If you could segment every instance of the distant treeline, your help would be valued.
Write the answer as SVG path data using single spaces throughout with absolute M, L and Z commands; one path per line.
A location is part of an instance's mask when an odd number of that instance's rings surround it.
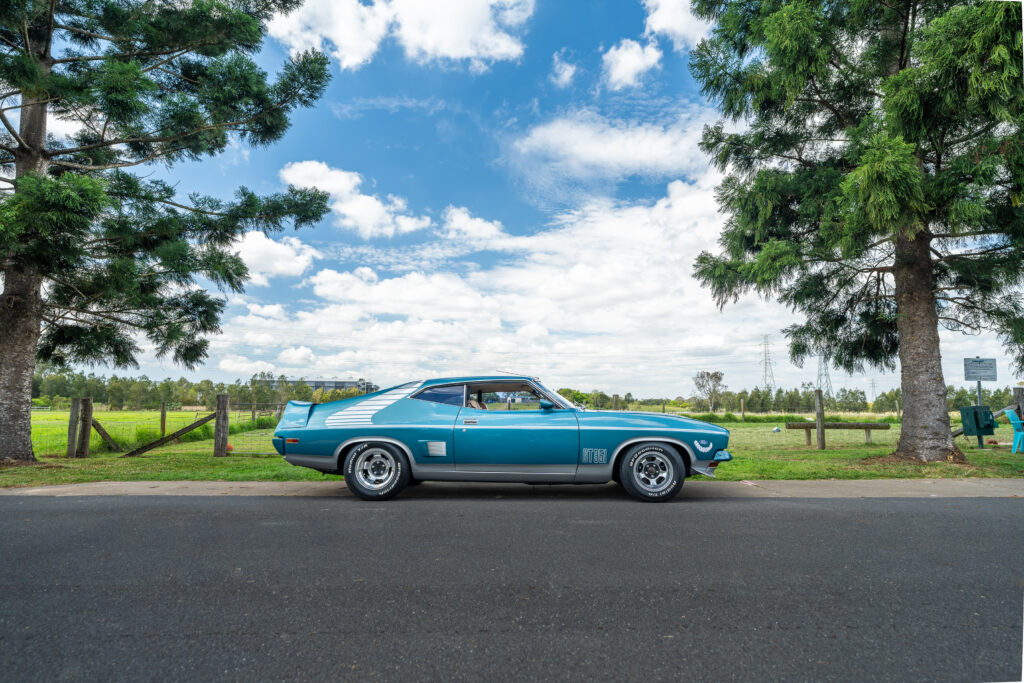
M 44 367 L 37 370 L 33 379 L 33 403 L 39 406 L 66 407 L 71 397 L 88 397 L 113 409 L 156 409 L 163 403 L 214 408 L 217 394 L 226 393 L 233 404 L 271 404 L 293 400 L 327 402 L 358 395 L 358 389 L 315 391 L 304 381 L 289 382 L 283 375 L 275 377 L 269 372 L 254 374 L 249 380 L 226 383 L 207 380 L 192 382 L 184 378 L 152 380 L 147 377 L 100 376 Z M 576 403 L 595 409 L 626 409 L 630 406 L 667 406 L 690 411 L 709 411 L 741 413 L 741 399 L 746 413 L 806 413 L 814 411 L 814 387 L 807 382 L 798 389 L 778 389 L 773 393 L 759 389 L 721 392 L 712 409 L 704 397 L 638 398 L 629 392 L 611 395 L 600 391 L 584 392 L 569 388 L 559 389 L 559 394 Z M 869 402 L 864 390 L 840 388 L 825 406 L 828 411 L 894 413 L 902 406 L 901 389 L 879 393 L 873 402 Z M 947 403 L 950 411 L 975 403 L 976 397 L 974 390 L 963 387 L 948 386 Z M 982 398 L 984 404 L 999 410 L 1012 402 L 1012 388 L 983 389 Z
M 806 383 L 799 388 L 787 390 L 780 388 L 773 392 L 760 389 L 722 392 L 711 408 L 707 399 L 698 396 L 667 398 L 636 398 L 630 393 L 609 395 L 600 391 L 584 392 L 568 388 L 559 389 L 560 394 L 574 402 L 595 409 L 625 409 L 630 405 L 649 406 L 664 405 L 691 411 L 721 411 L 739 414 L 743 409 L 748 413 L 808 413 L 814 411 L 815 391 L 813 385 Z M 902 409 L 902 391 L 898 388 L 879 393 L 873 402 L 869 402 L 865 392 L 859 389 L 839 388 L 831 398 L 826 397 L 825 409 L 829 411 L 856 412 L 895 413 Z M 976 391 L 950 385 L 947 389 L 947 404 L 950 411 L 976 403 Z M 1012 402 L 1012 387 L 991 390 L 982 388 L 982 403 L 996 409 L 1001 409 Z
M 206 380 L 192 382 L 184 378 L 176 379 L 151 380 L 147 377 L 100 376 L 64 370 L 52 370 L 44 368 L 36 371 L 33 380 L 33 404 L 42 407 L 64 408 L 72 397 L 89 397 L 113 410 L 130 409 L 155 409 L 165 402 L 170 405 L 201 406 L 213 410 L 218 394 L 227 393 L 233 405 L 282 403 L 292 399 L 319 402 L 326 402 L 359 395 L 358 389 L 315 391 L 302 379 L 291 383 L 282 375 L 276 378 L 269 372 L 256 373 L 246 382 L 238 380 L 231 384 Z

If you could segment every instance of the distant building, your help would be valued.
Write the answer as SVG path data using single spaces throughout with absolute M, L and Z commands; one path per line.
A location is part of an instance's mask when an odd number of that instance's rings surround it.
M 342 390 L 354 388 L 358 389 L 362 393 L 370 393 L 379 390 L 379 386 L 367 380 L 307 379 L 302 379 L 314 392 L 322 388 L 325 392 L 337 389 Z M 287 378 L 286 381 L 292 385 L 299 381 L 299 378 Z M 275 389 L 277 389 L 277 379 L 273 383 Z

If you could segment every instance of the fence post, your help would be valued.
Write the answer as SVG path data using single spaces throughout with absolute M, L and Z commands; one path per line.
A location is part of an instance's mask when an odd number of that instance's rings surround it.
M 79 426 L 79 418 L 81 398 L 72 398 L 71 400 L 68 430 L 68 437 L 66 453 L 66 457 L 71 458 L 75 456 L 77 445 L 77 437 Z
M 226 394 L 218 394 L 217 398 L 215 424 L 214 447 L 214 457 L 223 457 L 227 455 L 227 451 L 229 428 L 229 396 Z
M 166 402 L 161 402 L 160 427 L 160 435 L 162 439 L 166 434 Z
M 664 413 L 665 413 L 665 403 L 663 402 L 661 406 L 661 412 Z
M 745 401 L 742 397 L 740 400 L 741 414 L 741 421 L 745 421 Z
M 256 420 L 256 404 L 254 401 L 251 405 L 251 421 L 255 426 Z
M 276 414 L 275 413 L 276 422 L 280 422 L 283 412 L 283 404 L 278 403 L 277 407 Z
M 815 392 L 816 429 L 817 431 L 817 450 L 825 450 L 824 410 L 822 390 L 818 389 Z
M 81 398 L 81 404 L 77 448 L 75 454 L 75 458 L 85 458 L 90 456 L 90 442 L 92 427 L 92 420 L 93 406 L 91 398 Z

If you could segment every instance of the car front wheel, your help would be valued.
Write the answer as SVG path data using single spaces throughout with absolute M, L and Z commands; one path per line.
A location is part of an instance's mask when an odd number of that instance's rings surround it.
M 635 499 L 646 502 L 664 502 L 673 499 L 682 487 L 685 476 L 685 467 L 680 457 L 674 450 L 660 444 L 647 443 L 634 446 L 625 455 L 619 463 L 619 477 L 621 485 Z
M 388 500 L 402 491 L 409 483 L 410 471 L 408 462 L 404 454 L 395 446 L 385 443 L 368 442 L 355 446 L 348 455 L 345 462 L 344 473 L 346 485 L 353 494 L 365 500 Z

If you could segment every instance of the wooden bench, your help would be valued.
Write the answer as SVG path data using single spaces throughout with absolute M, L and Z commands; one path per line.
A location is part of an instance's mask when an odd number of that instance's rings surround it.
M 871 435 L 872 430 L 890 430 L 892 426 L 888 423 L 823 422 L 823 428 L 827 430 L 831 429 L 858 430 L 863 429 L 865 433 L 865 444 L 872 444 Z M 785 425 L 787 429 L 805 429 L 806 445 L 811 446 L 811 431 L 817 429 L 816 422 L 790 422 Z

